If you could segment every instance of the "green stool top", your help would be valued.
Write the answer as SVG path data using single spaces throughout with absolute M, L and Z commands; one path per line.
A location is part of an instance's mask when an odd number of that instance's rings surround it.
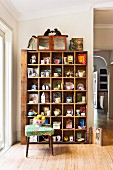
M 44 125 L 38 126 L 35 124 L 31 125 L 26 125 L 25 128 L 25 136 L 29 137 L 32 136 L 37 135 L 35 136 L 40 136 L 45 135 L 52 136 L 54 133 L 54 129 L 50 126 L 52 125 Z

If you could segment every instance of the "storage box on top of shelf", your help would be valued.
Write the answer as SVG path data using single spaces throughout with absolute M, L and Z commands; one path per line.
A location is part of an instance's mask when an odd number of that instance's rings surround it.
M 72 38 L 70 41 L 69 49 L 72 51 L 83 51 L 83 38 Z
M 63 35 L 59 36 L 39 36 L 37 37 L 38 39 L 37 43 L 38 41 L 38 50 L 41 51 L 66 51 L 66 36 L 65 35 L 61 36 Z

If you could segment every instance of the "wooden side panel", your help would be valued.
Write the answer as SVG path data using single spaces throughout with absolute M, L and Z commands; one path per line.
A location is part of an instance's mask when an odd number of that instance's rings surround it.
M 21 144 L 26 144 L 25 130 L 25 126 L 27 123 L 26 115 L 27 111 L 27 104 L 26 106 L 27 102 L 27 50 L 22 50 L 21 53 Z

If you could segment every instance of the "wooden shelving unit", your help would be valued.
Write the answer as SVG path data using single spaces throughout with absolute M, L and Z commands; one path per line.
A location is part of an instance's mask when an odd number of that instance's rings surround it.
M 32 51 L 22 50 L 21 77 L 21 145 L 26 143 L 25 131 L 24 130 L 26 125 L 31 123 L 34 116 L 28 116 L 29 111 L 32 109 L 39 114 L 45 114 L 47 122 L 46 123 L 52 124 L 52 127 L 54 122 L 60 122 L 59 129 L 55 129 L 55 133 L 54 136 L 56 136 L 56 142 L 54 138 L 54 143 L 82 143 L 86 141 L 87 117 L 87 93 L 88 89 L 87 84 L 87 51 Z M 40 137 L 37 140 L 38 143 L 49 143 L 44 141 L 44 138 Z M 31 58 L 33 55 L 36 56 L 36 63 L 32 64 L 31 62 Z M 78 62 L 79 55 L 83 56 L 84 60 L 82 64 Z M 42 94 L 45 94 L 45 103 L 41 103 L 41 98 Z M 72 63 L 67 61 L 68 56 L 71 56 L 73 59 Z M 55 116 L 54 111 L 56 110 L 60 110 L 60 114 L 57 116 Z M 49 109 L 48 113 L 44 112 L 44 108 Z M 60 140 L 57 140 L 57 136 L 60 136 Z M 35 85 L 35 89 L 32 89 L 33 85 Z M 85 75 L 81 75 L 84 71 Z M 82 72 L 79 74 L 77 73 Z

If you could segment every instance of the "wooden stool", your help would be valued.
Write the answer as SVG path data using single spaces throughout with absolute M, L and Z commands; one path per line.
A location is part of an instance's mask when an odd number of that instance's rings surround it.
M 34 124 L 32 125 L 26 125 L 25 128 L 25 135 L 27 138 L 26 153 L 26 157 L 28 157 L 29 142 L 30 135 L 31 136 L 36 136 L 34 135 L 39 136 L 45 135 L 49 136 L 49 147 L 51 147 L 52 153 L 53 156 L 53 143 L 52 136 L 54 133 L 54 129 L 50 126 L 52 125 L 46 125 L 38 126 Z

